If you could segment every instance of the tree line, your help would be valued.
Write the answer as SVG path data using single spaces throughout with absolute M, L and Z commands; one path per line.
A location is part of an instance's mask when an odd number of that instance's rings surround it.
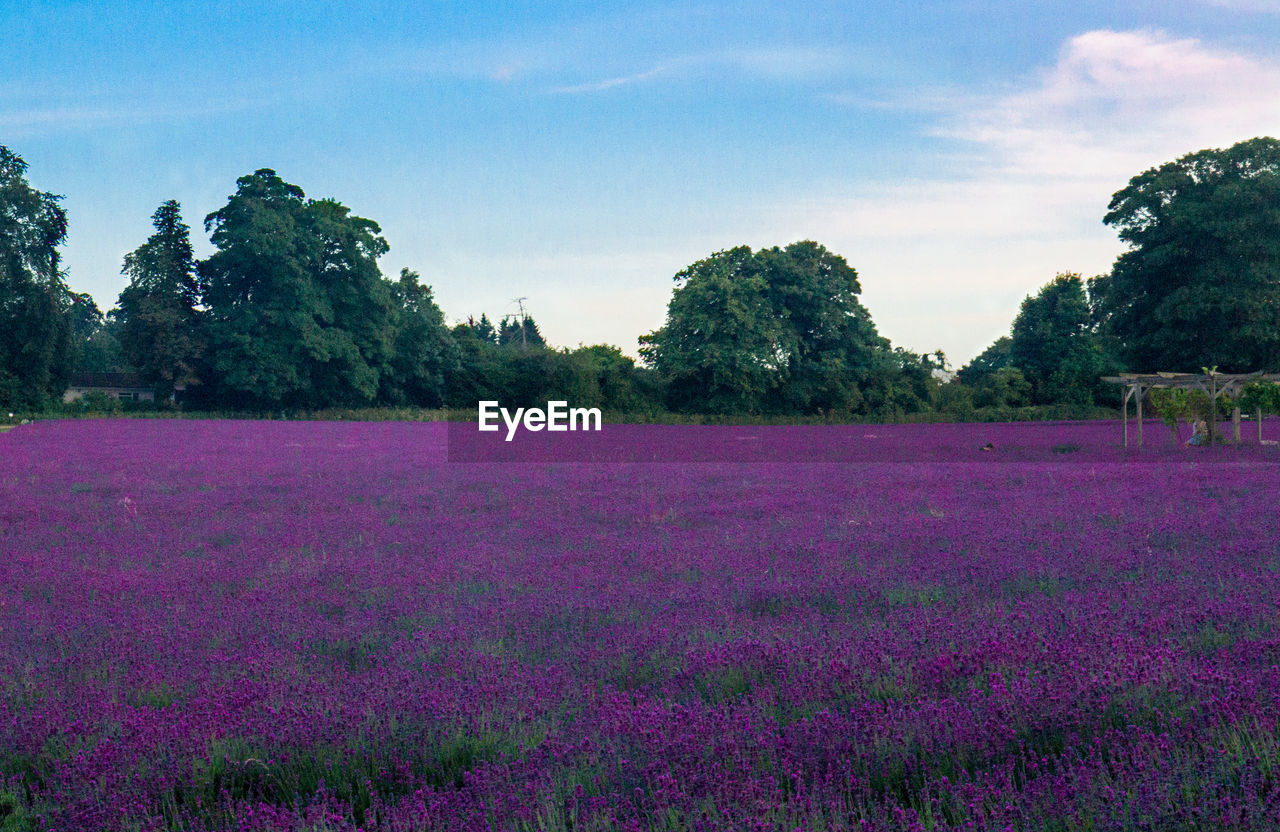
M 1280 370 L 1280 141 L 1259 137 L 1223 150 L 1202 150 L 1139 174 L 1113 196 L 1104 219 L 1128 246 L 1109 273 L 1088 278 L 1062 272 L 1024 300 L 1007 334 L 953 374 L 940 350 L 922 355 L 890 344 L 860 301 L 859 275 L 844 259 L 813 240 L 757 250 L 742 246 L 714 253 L 676 273 L 665 324 L 639 340 L 640 364 L 610 344 L 557 349 L 547 344 L 532 316 L 475 317 L 450 325 L 421 276 L 407 269 L 391 280 L 377 262 L 390 249 L 377 224 L 332 199 L 313 199 L 268 168 L 240 178 L 226 204 L 203 219 L 215 253 L 197 261 L 179 203 L 167 200 L 153 214 L 154 233 L 123 260 L 129 283 L 105 315 L 88 295 L 69 289 L 59 253 L 68 229 L 60 198 L 31 187 L 22 158 L 0 145 L 0 407 L 35 411 L 57 402 L 75 370 L 137 372 L 165 403 L 182 386 L 186 408 L 262 412 L 389 406 L 474 408 L 480 398 L 526 407 L 558 398 L 619 413 L 661 412 L 845 419 L 894 419 L 933 414 L 948 418 L 999 418 L 1050 407 L 1084 414 L 1092 405 L 1113 405 L 1117 393 L 1099 378 L 1118 371 Z

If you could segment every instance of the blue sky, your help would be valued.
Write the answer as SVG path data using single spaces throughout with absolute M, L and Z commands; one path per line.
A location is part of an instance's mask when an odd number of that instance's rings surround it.
M 108 308 L 122 289 L 121 258 L 150 234 L 150 215 L 164 199 L 179 199 L 201 255 L 209 253 L 202 218 L 225 203 L 237 177 L 267 166 L 314 197 L 334 197 L 381 224 L 392 250 L 381 262 L 388 276 L 412 267 L 432 286 L 448 319 L 511 313 L 519 296 L 556 346 L 611 342 L 634 354 L 638 336 L 662 324 L 676 271 L 711 252 L 745 243 L 757 248 L 816 238 L 859 270 L 865 305 L 893 343 L 922 352 L 940 347 L 959 365 L 1007 330 L 1022 298 L 1063 270 L 1092 275 L 1107 270 L 1121 246 L 1101 221 L 1111 194 L 1141 170 L 1191 151 L 1280 132 L 1280 0 L 975 2 L 745 3 L 213 3 L 151 2 L 35 3 L 0 0 L 0 141 L 26 159 L 33 186 L 63 194 L 72 226 L 65 252 L 70 284 Z

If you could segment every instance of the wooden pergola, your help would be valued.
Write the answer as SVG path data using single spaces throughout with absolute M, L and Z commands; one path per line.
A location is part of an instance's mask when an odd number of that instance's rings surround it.
M 1280 374 L 1266 374 L 1260 371 L 1246 374 L 1207 373 L 1203 374 L 1177 373 L 1136 374 L 1130 373 L 1103 377 L 1102 381 L 1123 386 L 1122 401 L 1122 416 L 1125 448 L 1129 443 L 1128 416 L 1128 403 L 1130 398 L 1136 398 L 1137 442 L 1140 447 L 1143 443 L 1143 397 L 1152 388 L 1198 389 L 1206 394 L 1213 403 L 1220 395 L 1235 397 L 1246 384 L 1257 382 L 1280 382 Z M 1234 442 L 1240 442 L 1240 408 L 1233 408 L 1232 418 Z M 1216 407 L 1210 407 L 1209 435 L 1211 440 L 1217 435 L 1217 422 Z M 1261 410 L 1257 415 L 1258 438 L 1261 443 Z

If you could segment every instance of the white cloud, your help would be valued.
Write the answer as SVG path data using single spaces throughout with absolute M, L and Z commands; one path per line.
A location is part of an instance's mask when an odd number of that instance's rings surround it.
M 1208 146 L 1219 146 L 1280 128 L 1280 62 L 1212 48 L 1194 39 L 1176 39 L 1157 31 L 1118 32 L 1102 30 L 1073 37 L 1060 52 L 1056 65 L 1029 88 L 997 98 L 967 114 L 958 114 L 937 132 L 977 143 L 992 154 L 992 161 L 1006 171 L 1040 176 L 1105 177 L 1139 172 L 1135 165 L 1149 165 Z
M 1007 328 L 1021 299 L 1061 271 L 1079 271 L 1089 276 L 1106 270 L 1122 246 L 1101 220 L 1111 195 L 1144 169 L 1207 147 L 1225 147 L 1256 135 L 1280 135 L 1280 61 L 1227 50 L 1152 30 L 1118 32 L 1101 29 L 1067 40 L 1051 66 L 1014 87 L 985 95 L 961 95 L 948 109 L 945 96 L 921 93 L 922 110 L 935 116 L 930 134 L 960 143 L 953 174 L 939 181 L 886 181 L 822 200 L 777 207 L 765 227 L 776 236 L 812 237 L 847 255 L 863 276 L 864 298 L 885 333 L 912 348 L 929 349 L 939 342 L 956 359 L 966 359 Z M 966 330 L 956 327 L 956 310 L 967 310 Z M 870 106 L 906 106 L 882 99 L 869 99 Z M 854 106 L 867 106 L 868 99 L 850 99 Z

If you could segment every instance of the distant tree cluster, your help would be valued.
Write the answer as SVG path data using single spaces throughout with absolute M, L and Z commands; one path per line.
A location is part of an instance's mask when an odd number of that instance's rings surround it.
M 1112 402 L 1118 391 L 1098 383 L 1099 376 L 1127 369 L 1139 372 L 1198 372 L 1209 366 L 1224 372 L 1280 371 L 1280 140 L 1257 137 L 1223 150 L 1203 150 L 1139 174 L 1113 196 L 1103 222 L 1115 227 L 1128 247 L 1109 272 L 1084 282 L 1075 274 L 1060 275 L 1024 303 L 1008 337 L 1002 337 L 958 373 L 957 383 L 969 389 L 972 404 L 1007 407 L 1029 404 Z
M 956 374 L 952 399 L 974 408 L 1005 409 L 1058 404 L 1088 406 L 1106 401 L 1115 391 L 1099 379 L 1122 369 L 1112 343 L 1097 325 L 1097 311 L 1084 280 L 1076 273 L 1060 273 L 1037 293 L 1024 299 L 1008 336 L 1002 336 Z
M 888 340 L 879 335 L 866 308 L 857 299 L 861 291 L 856 272 L 845 260 L 813 241 L 754 251 L 744 246 L 716 253 L 678 272 L 665 326 L 641 339 L 641 354 L 664 381 L 666 405 L 676 411 L 893 417 L 929 408 L 934 382 L 930 359 L 891 348 Z
M 312 199 L 268 168 L 240 178 L 226 205 L 204 218 L 215 252 L 197 262 L 178 202 L 164 202 L 153 215 L 154 233 L 123 260 L 128 285 L 105 316 L 89 296 L 69 290 L 58 253 L 68 230 L 59 197 L 30 187 L 23 160 L 0 145 L 0 406 L 30 411 L 48 406 L 59 398 L 72 372 L 135 371 L 154 387 L 160 403 L 184 387 L 189 406 L 259 412 L 369 406 L 472 407 L 482 398 L 527 407 L 555 398 L 614 411 L 887 419 L 934 413 L 953 418 L 1002 418 L 1028 410 L 1113 404 L 1114 393 L 1099 377 L 1124 370 L 1280 371 L 1280 141 L 1260 137 L 1223 150 L 1205 150 L 1144 172 L 1113 196 L 1105 219 L 1129 246 L 1109 273 L 1088 279 L 1062 272 L 1023 302 L 1009 332 L 954 374 L 940 351 L 923 355 L 890 346 L 862 304 L 857 273 L 844 259 L 813 240 L 754 251 L 745 246 L 719 251 L 678 272 L 664 326 L 640 339 L 640 366 L 613 345 L 557 349 L 547 344 L 533 318 L 522 313 L 494 322 L 484 314 L 451 326 L 418 274 L 406 268 L 392 281 L 377 264 L 389 247 L 378 225 L 332 199 Z
M 451 327 L 418 274 L 405 268 L 394 281 L 383 277 L 376 260 L 389 249 L 376 222 L 355 216 L 336 200 L 314 200 L 267 168 L 241 178 L 227 204 L 204 219 L 216 252 L 198 262 L 178 202 L 166 201 L 153 214 L 154 233 L 124 259 L 122 273 L 130 279 L 115 308 L 104 316 L 89 296 L 69 292 L 60 269 L 58 248 L 66 234 L 66 218 L 57 197 L 30 189 L 22 160 L 2 148 L 4 211 L 0 211 L 0 404 L 27 410 L 45 408 L 60 396 L 73 369 L 88 372 L 133 371 L 154 387 L 158 402 L 167 402 L 183 386 L 187 406 L 256 412 L 366 406 L 473 407 L 479 398 L 495 398 L 519 407 L 557 398 L 615 410 L 643 410 L 656 397 L 644 387 L 649 373 L 615 347 L 595 346 L 556 351 L 545 342 L 532 316 L 510 316 L 494 326 L 486 316 Z

